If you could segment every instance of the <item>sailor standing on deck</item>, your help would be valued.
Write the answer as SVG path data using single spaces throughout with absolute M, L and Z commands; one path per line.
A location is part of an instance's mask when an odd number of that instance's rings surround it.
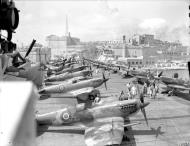
M 133 100 L 140 92 L 137 80 L 135 80 L 134 79 L 133 84 L 131 88 L 131 92 L 132 98 Z
M 143 87 L 142 92 L 145 97 L 147 94 L 147 83 L 145 81 Z

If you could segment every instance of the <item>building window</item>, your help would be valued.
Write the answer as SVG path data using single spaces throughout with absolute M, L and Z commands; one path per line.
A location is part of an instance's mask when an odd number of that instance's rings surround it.
M 135 63 L 138 64 L 138 62 Z
M 142 64 L 142 62 L 139 63 Z
M 134 64 L 134 62 L 131 63 Z
M 148 64 L 148 61 L 146 61 L 146 64 Z

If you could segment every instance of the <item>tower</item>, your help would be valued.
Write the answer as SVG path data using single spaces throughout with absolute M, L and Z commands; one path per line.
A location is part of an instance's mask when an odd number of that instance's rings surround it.
M 65 35 L 67 38 L 69 33 L 68 30 L 68 16 L 66 14 L 66 27 L 65 31 Z
M 126 39 L 125 35 L 123 35 L 122 46 L 122 57 L 125 58 L 126 56 Z
M 65 47 L 65 56 L 67 56 L 67 48 L 68 42 L 67 44 L 68 40 L 69 33 L 68 30 L 68 16 L 66 14 L 66 23 L 65 36 L 65 42 L 66 40 Z

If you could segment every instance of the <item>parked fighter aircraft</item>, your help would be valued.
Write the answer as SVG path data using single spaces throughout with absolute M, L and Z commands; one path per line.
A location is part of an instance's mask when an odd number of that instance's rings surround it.
M 157 78 L 157 79 L 167 86 L 167 90 L 162 92 L 164 93 L 168 93 L 168 96 L 174 95 L 175 93 L 175 91 L 181 91 L 188 90 L 190 94 L 190 82 L 182 80 L 183 79 L 172 78 L 164 76 L 161 76 Z
M 67 64 L 63 62 L 60 66 L 56 67 L 47 66 L 48 70 L 48 71 L 50 75 L 55 73 L 58 72 L 62 71 L 64 69 L 71 67 L 71 65 L 75 64 L 75 62 L 67 63 Z
M 119 69 L 119 67 L 113 64 L 108 64 L 103 62 L 91 60 L 89 59 L 85 59 L 84 57 L 84 60 L 88 62 L 94 66 L 96 66 L 98 68 L 103 68 L 105 70 L 112 71 L 112 73 L 117 73 Z M 86 64 L 84 62 L 83 60 L 83 64 Z
M 64 70 L 54 73 L 57 75 L 62 74 L 68 72 L 74 72 L 81 71 L 88 67 L 89 66 L 81 66 L 74 68 L 72 65 L 72 67 L 64 69 Z
M 66 73 L 58 75 L 54 75 L 49 77 L 45 79 L 45 82 L 49 82 L 60 81 L 64 81 L 64 80 L 79 76 L 86 76 L 90 75 L 93 71 L 87 70 L 83 70 L 85 71 L 80 71 L 72 73 Z
M 59 96 L 70 97 L 76 97 L 76 95 L 79 99 L 84 100 L 88 99 L 88 94 L 86 94 L 86 96 L 85 97 L 79 96 L 77 95 L 84 95 L 87 91 L 87 93 L 91 92 L 93 92 L 94 88 L 96 88 L 100 86 L 104 83 L 106 88 L 107 88 L 106 82 L 110 79 L 106 78 L 105 77 L 103 73 L 103 78 L 95 78 L 87 80 L 85 80 L 75 83 L 71 84 L 67 84 L 63 83 L 58 85 L 54 85 L 46 87 L 40 90 L 39 93 L 43 95 L 44 98 L 44 96 L 48 96 L 52 97 L 54 93 L 55 94 L 63 94 Z M 95 98 L 96 96 L 95 97 L 94 95 L 89 98 Z M 95 92 L 98 94 L 100 93 Z
M 71 107 L 62 109 L 57 111 L 36 116 L 36 120 L 38 124 L 55 125 L 75 125 L 82 124 L 82 127 L 76 128 L 78 129 L 85 130 L 84 136 L 85 142 L 87 146 L 102 145 L 117 145 L 121 144 L 123 137 L 126 139 L 124 132 L 125 132 L 125 127 L 127 127 L 139 124 L 140 123 L 125 124 L 124 121 L 126 117 L 131 116 L 131 115 L 136 113 L 141 109 L 142 112 L 147 123 L 145 108 L 149 103 L 148 102 L 140 101 L 136 99 L 131 100 L 115 101 L 107 103 L 102 102 L 96 103 L 89 108 L 86 107 L 85 104 L 80 104 L 75 107 Z
M 126 68 L 123 73 L 122 71 L 122 77 L 126 77 L 130 78 L 138 76 L 146 77 L 149 76 L 153 76 L 153 73 L 141 70 L 138 70 L 130 69 L 130 65 L 129 67 L 126 71 Z
M 134 77 L 136 78 L 138 83 L 142 85 L 145 83 L 147 83 L 148 86 L 153 80 L 157 79 L 162 76 L 162 73 L 164 72 L 160 72 L 157 76 L 155 76 L 152 74 L 147 74 L 147 76 L 144 76 L 140 75 L 142 76 L 138 75 Z
M 55 85 L 62 84 L 71 84 L 79 82 L 85 80 L 91 79 L 93 78 L 89 76 L 83 77 L 85 76 L 77 76 L 79 77 L 75 77 L 64 81 L 56 82 L 46 82 L 44 83 L 46 87 L 47 86 Z
M 161 82 L 166 85 L 167 88 L 166 91 L 161 92 L 164 93 L 168 93 L 168 96 L 176 94 L 175 93 L 175 91 L 181 91 L 188 90 L 190 94 L 190 82 L 188 81 L 186 81 L 182 79 L 174 78 L 163 76 L 160 75 L 160 77 L 155 77 L 155 79 L 159 80 Z M 188 66 L 189 78 L 190 76 L 190 62 L 188 62 Z

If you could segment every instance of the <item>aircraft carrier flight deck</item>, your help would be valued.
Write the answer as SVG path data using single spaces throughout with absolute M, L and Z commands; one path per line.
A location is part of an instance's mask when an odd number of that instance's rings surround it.
M 144 118 L 141 112 L 139 112 L 135 115 L 129 118 L 130 122 L 141 122 L 141 124 L 128 128 L 127 134 L 128 140 L 122 142 L 122 145 L 137 146 L 174 146 L 179 146 L 186 145 L 190 143 L 190 135 L 189 131 L 190 127 L 190 95 L 187 93 L 178 93 L 177 96 L 172 96 L 168 97 L 167 95 L 159 94 L 157 95 L 156 99 L 145 98 L 144 100 L 150 102 L 150 105 L 146 108 L 146 112 L 148 120 L 149 125 L 147 126 L 145 122 Z M 71 127 L 67 126 L 53 127 L 47 127 L 45 126 L 38 129 L 37 138 L 37 146 L 58 146 L 62 145 L 67 146 L 85 146 L 84 137 L 84 131 L 74 129 L 73 131 Z M 108 90 L 105 89 L 104 86 L 99 87 L 103 100 L 109 96 L 113 96 L 113 98 L 117 98 L 122 90 L 125 90 L 125 83 L 130 79 L 123 79 L 117 74 L 110 74 L 110 79 L 107 83 Z M 44 113 L 49 112 L 63 108 L 67 104 L 74 105 L 77 103 L 75 99 L 50 98 L 45 100 L 39 100 L 37 104 L 36 110 L 40 113 Z M 101 76 L 101 72 L 97 75 L 93 74 L 96 76 Z

